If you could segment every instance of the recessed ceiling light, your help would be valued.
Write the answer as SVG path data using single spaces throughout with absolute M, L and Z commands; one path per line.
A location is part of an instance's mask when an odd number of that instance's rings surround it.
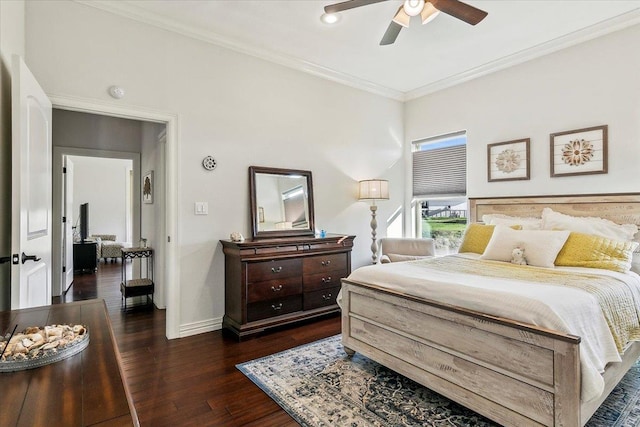
M 320 18 L 321 21 L 326 24 L 333 24 L 337 23 L 340 19 L 340 15 L 336 13 L 326 14 L 328 13 L 323 13 Z

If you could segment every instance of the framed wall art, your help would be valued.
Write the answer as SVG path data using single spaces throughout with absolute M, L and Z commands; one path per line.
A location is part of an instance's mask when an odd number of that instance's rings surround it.
M 530 180 L 530 138 L 521 139 L 491 144 L 487 145 L 487 158 L 488 182 L 500 181 L 525 180 Z
M 551 177 L 569 176 L 585 174 L 594 174 L 607 173 L 607 157 L 608 125 L 554 133 L 550 134 L 550 165 Z
M 142 198 L 143 202 L 149 204 L 153 203 L 153 194 L 154 186 L 153 171 L 148 171 L 143 175 L 142 182 Z

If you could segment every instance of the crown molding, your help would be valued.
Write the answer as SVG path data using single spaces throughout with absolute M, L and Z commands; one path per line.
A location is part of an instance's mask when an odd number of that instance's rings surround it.
M 172 21 L 159 15 L 150 13 L 130 4 L 104 0 L 72 0 L 77 3 L 95 8 L 176 33 L 274 63 L 309 74 L 392 99 L 404 102 L 405 96 L 403 92 L 385 87 L 317 64 L 246 43 L 222 36 L 213 32 L 192 28 Z
M 183 35 L 300 71 L 341 84 L 399 101 L 408 101 L 511 67 L 631 26 L 640 23 L 640 8 L 634 10 L 569 34 L 471 69 L 410 91 L 404 92 L 393 89 L 307 61 L 225 37 L 213 32 L 192 28 L 126 3 L 104 0 L 72 0 L 77 3 L 99 9 Z
M 640 8 L 634 10 L 607 20 L 533 47 L 499 59 L 450 77 L 405 93 L 404 101 L 408 101 L 481 77 L 555 52 L 640 23 Z

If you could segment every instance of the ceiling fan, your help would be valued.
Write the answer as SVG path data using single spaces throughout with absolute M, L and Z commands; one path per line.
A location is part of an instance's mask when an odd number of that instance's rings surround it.
M 475 25 L 484 19 L 488 13 L 458 0 L 404 0 L 388 27 L 379 45 L 386 45 L 393 44 L 398 36 L 402 28 L 409 26 L 410 18 L 414 16 L 420 15 L 422 24 L 426 24 L 436 17 L 439 12 L 443 12 L 461 20 L 471 25 Z M 324 8 L 326 14 L 331 14 L 367 5 L 381 2 L 386 0 L 349 0 L 329 5 Z

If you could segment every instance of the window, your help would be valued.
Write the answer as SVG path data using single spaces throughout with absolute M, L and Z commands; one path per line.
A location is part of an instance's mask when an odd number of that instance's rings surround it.
M 291 222 L 293 228 L 304 228 L 308 227 L 305 206 L 306 201 L 303 187 L 300 185 L 282 193 L 283 204 L 284 208 L 284 216 L 286 222 Z
M 454 133 L 433 137 L 413 142 L 413 195 L 416 219 L 414 228 L 416 237 L 434 238 L 436 246 L 436 254 L 441 255 L 456 252 L 461 242 L 463 233 L 467 223 L 467 217 L 468 207 L 466 195 L 466 131 Z

